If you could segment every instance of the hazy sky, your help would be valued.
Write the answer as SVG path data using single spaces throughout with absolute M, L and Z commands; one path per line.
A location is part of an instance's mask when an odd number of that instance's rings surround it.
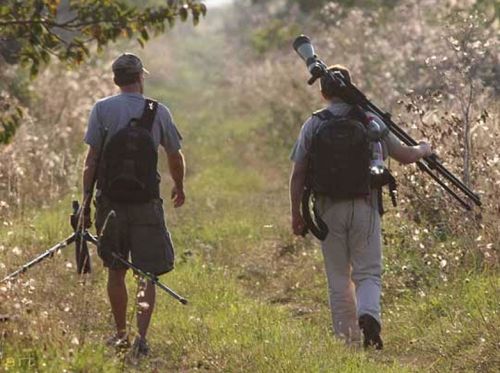
M 230 3 L 233 1 L 231 0 L 206 0 L 204 1 L 209 7 L 212 6 L 216 6 Z

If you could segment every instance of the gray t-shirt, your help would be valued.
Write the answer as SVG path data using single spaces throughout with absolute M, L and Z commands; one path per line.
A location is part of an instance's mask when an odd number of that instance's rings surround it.
M 84 140 L 87 144 L 100 150 L 103 145 L 104 136 L 106 136 L 106 144 L 110 138 L 129 123 L 131 119 L 141 117 L 144 110 L 145 98 L 141 93 L 120 93 L 118 95 L 107 97 L 96 102 L 91 112 Z M 181 142 L 182 138 L 173 121 L 172 116 L 168 108 L 162 104 L 159 104 L 152 128 L 151 134 L 157 149 L 160 143 L 168 154 L 174 153 L 181 149 Z
M 301 162 L 306 160 L 310 149 L 313 136 L 316 130 L 322 122 L 322 121 L 318 116 L 310 116 L 303 125 L 297 140 L 294 146 L 290 157 L 293 162 Z M 384 151 L 384 158 L 391 155 L 393 149 L 398 146 L 401 146 L 399 141 L 393 133 L 390 132 L 383 138 L 382 143 Z M 333 114 L 339 116 L 347 115 L 352 108 L 352 106 L 343 102 L 336 102 L 330 104 L 327 108 Z M 368 115 L 377 118 L 382 131 L 386 130 L 386 126 L 381 119 L 371 112 L 367 112 Z

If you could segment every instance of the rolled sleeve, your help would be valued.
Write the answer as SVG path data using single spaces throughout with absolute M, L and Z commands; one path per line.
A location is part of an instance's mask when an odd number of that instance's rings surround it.
M 180 150 L 181 148 L 182 137 L 175 124 L 173 118 L 169 109 L 162 105 L 161 106 L 160 116 L 161 128 L 161 136 L 160 143 L 167 153 L 170 154 L 174 153 Z
M 97 147 L 101 144 L 102 140 L 102 128 L 98 113 L 98 105 L 96 104 L 92 109 L 89 119 L 86 133 L 84 138 L 84 142 L 89 145 L 93 147 Z
M 295 163 L 304 161 L 308 158 L 308 154 L 310 149 L 312 137 L 312 116 L 304 123 L 302 127 L 297 140 L 293 148 L 291 153 L 290 158 Z

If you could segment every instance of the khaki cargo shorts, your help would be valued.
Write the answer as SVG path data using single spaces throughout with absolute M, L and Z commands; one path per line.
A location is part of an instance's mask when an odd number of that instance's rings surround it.
M 112 202 L 107 197 L 99 196 L 96 201 L 96 211 L 95 220 L 97 232 L 99 236 L 98 253 L 105 266 L 112 269 L 126 269 L 127 267 L 112 256 L 113 251 L 126 259 L 130 258 L 131 262 L 142 270 L 159 276 L 170 271 L 174 268 L 174 251 L 170 235 L 166 227 L 163 208 L 161 199 L 156 199 L 146 203 L 134 204 L 128 204 Z M 103 232 L 103 226 L 108 215 L 111 210 L 115 211 L 117 217 L 109 219 Z

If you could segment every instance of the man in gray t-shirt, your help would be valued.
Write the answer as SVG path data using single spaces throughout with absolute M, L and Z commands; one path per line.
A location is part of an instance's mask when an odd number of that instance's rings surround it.
M 91 112 L 88 124 L 88 128 L 84 140 L 86 144 L 99 149 L 103 145 L 103 141 L 108 142 L 111 137 L 128 124 L 131 118 L 140 118 L 144 109 L 145 98 L 141 92 L 122 92 L 120 94 L 104 98 L 96 102 Z M 151 135 L 157 148 L 160 144 L 168 154 L 173 154 L 177 152 L 181 149 L 181 137 L 173 121 L 169 109 L 164 105 L 159 103 L 156 115 L 153 123 Z
M 130 255 L 132 263 L 144 271 L 157 275 L 170 271 L 173 267 L 173 245 L 165 224 L 162 203 L 157 190 L 146 202 L 130 203 L 128 199 L 124 202 L 97 189 L 96 194 L 96 226 L 99 236 L 98 253 L 108 270 L 108 293 L 116 327 L 116 334 L 109 340 L 109 344 L 119 348 L 129 345 L 126 329 L 127 292 L 125 282 L 126 267 L 114 258 L 113 253 L 128 259 Z M 125 52 L 113 62 L 114 83 L 121 89 L 119 94 L 99 100 L 92 108 L 84 141 L 89 147 L 85 162 L 83 177 L 83 221 L 86 228 L 90 227 L 90 208 L 93 188 L 102 154 L 106 154 L 106 146 L 115 135 L 130 124 L 131 120 L 141 118 L 145 109 L 146 100 L 143 94 L 145 70 L 141 60 L 135 55 Z M 181 151 L 181 137 L 166 106 L 158 104 L 152 123 L 150 133 L 156 152 L 161 144 L 166 154 L 170 174 L 174 183 L 171 196 L 175 208 L 182 206 L 185 199 L 183 183 L 185 171 L 184 157 Z M 137 301 L 139 306 L 137 317 L 138 336 L 134 342 L 134 353 L 144 355 L 148 353 L 146 334 L 153 311 L 155 299 L 155 285 L 150 281 L 146 281 L 139 293 Z M 112 209 L 117 216 L 106 224 L 106 218 Z M 144 167 L 142 163 L 134 163 L 134 170 Z M 126 142 L 127 148 L 138 142 Z

